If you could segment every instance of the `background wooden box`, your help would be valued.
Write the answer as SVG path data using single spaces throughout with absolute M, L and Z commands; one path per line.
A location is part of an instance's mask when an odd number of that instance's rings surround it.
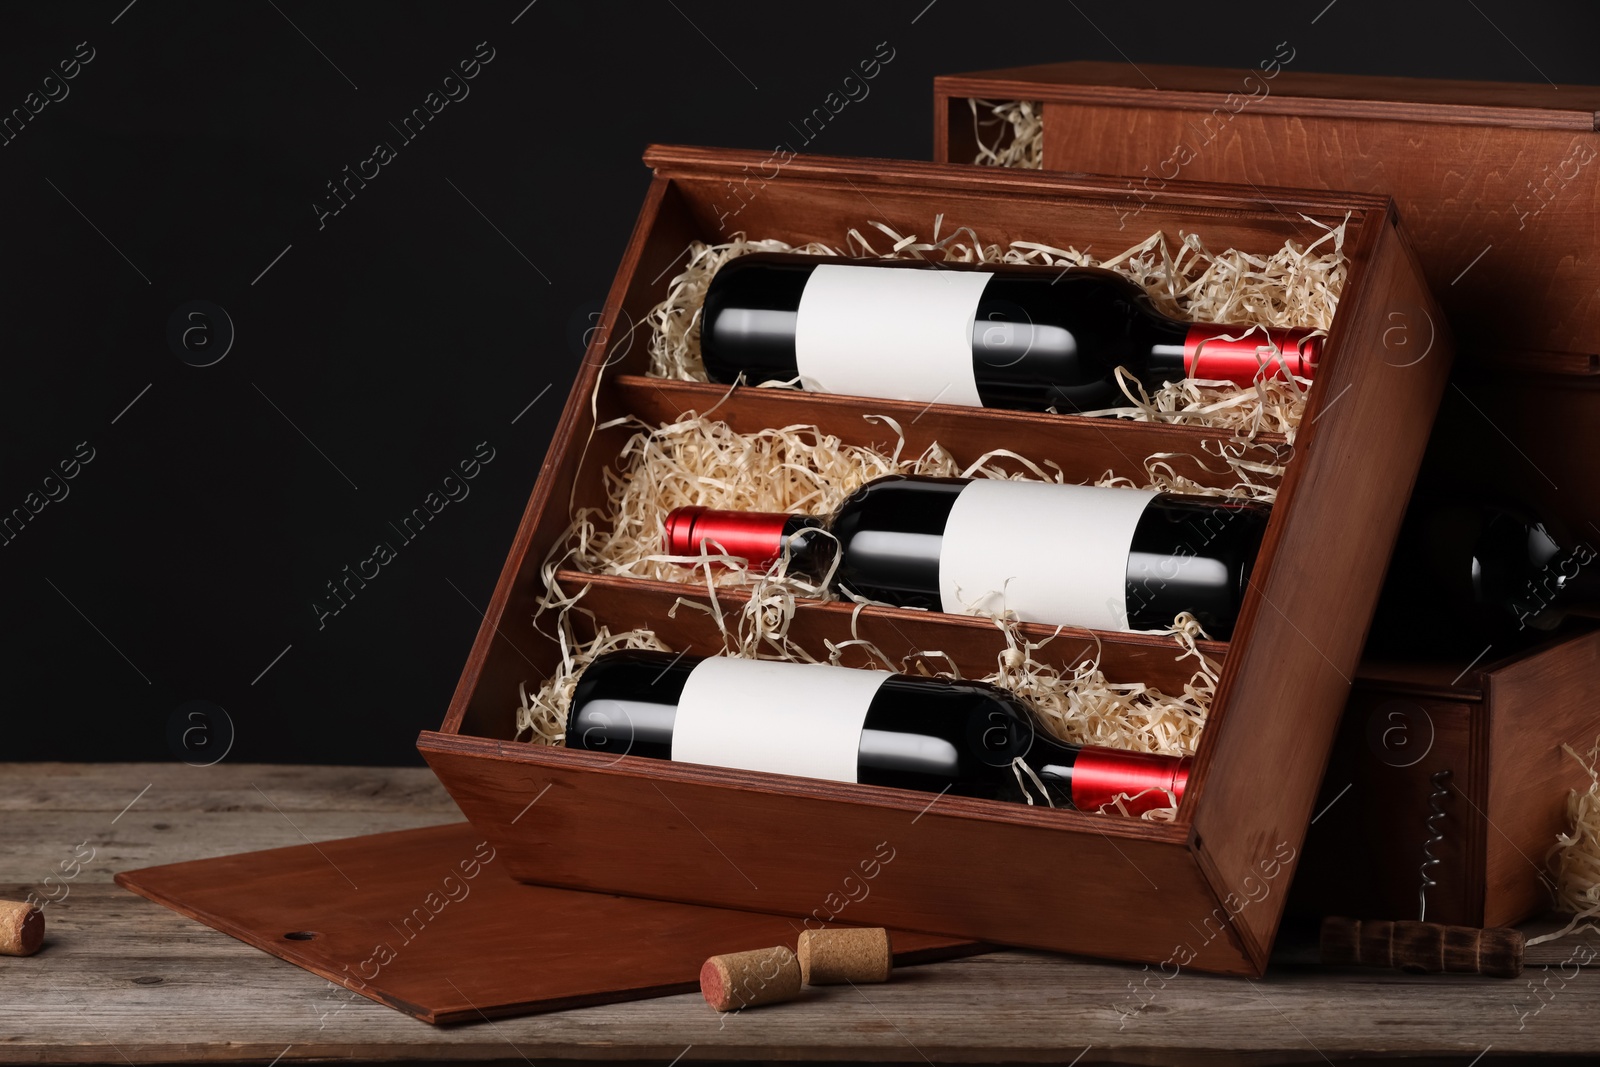
M 1477 497 L 1511 496 L 1586 539 L 1600 533 L 1600 503 L 1592 460 L 1600 443 L 1600 88 L 1309 74 L 1266 61 L 1259 70 L 1234 70 L 1077 62 L 936 78 L 935 157 L 969 163 L 977 152 L 969 97 L 1042 103 L 1044 168 L 1118 175 L 1131 213 L 1172 177 L 1355 190 L 1393 195 L 1405 230 L 1458 339 L 1461 354 L 1420 478 L 1422 486 Z M 1543 863 L 1563 820 L 1567 790 L 1586 787 L 1587 776 L 1559 745 L 1586 751 L 1600 729 L 1600 708 L 1581 698 L 1600 689 L 1600 666 L 1585 630 L 1575 626 L 1567 639 L 1519 654 L 1485 648 L 1487 667 L 1461 662 L 1363 663 L 1321 801 L 1355 783 L 1310 835 L 1296 906 L 1386 918 L 1415 918 L 1431 776 L 1448 766 L 1461 796 L 1448 800 L 1428 916 L 1473 925 L 1513 923 L 1548 906 Z M 1373 709 L 1394 701 L 1424 709 L 1437 732 L 1431 756 L 1407 767 L 1373 749 L 1365 728 Z
M 937 77 L 934 88 L 936 160 L 971 163 L 977 150 L 969 98 L 1042 102 L 1044 169 L 1126 176 L 1118 184 L 1128 209 L 1136 212 L 1152 193 L 1176 179 L 1353 190 L 1391 195 L 1435 295 L 1450 318 L 1464 352 L 1543 353 L 1542 363 L 1594 372 L 1566 355 L 1593 355 L 1600 325 L 1600 251 L 1593 224 L 1600 213 L 1600 87 L 1468 82 L 1312 74 L 1267 61 L 1270 71 L 1076 62 Z
M 1461 672 L 1454 664 L 1367 662 L 1358 676 L 1329 766 L 1291 901 L 1292 911 L 1382 918 L 1415 916 L 1435 784 L 1450 788 L 1435 804 L 1444 816 L 1435 822 L 1440 838 L 1427 852 L 1442 862 L 1432 870 L 1426 910 L 1430 920 L 1472 926 L 1511 925 L 1550 906 L 1546 860 L 1557 834 L 1567 830 L 1567 791 L 1588 789 L 1589 778 L 1583 767 L 1560 747 L 1576 738 L 1591 737 L 1596 729 L 1595 682 L 1600 676 L 1600 632 L 1550 640 L 1538 648 Z
M 1203 229 L 1211 246 L 1274 250 L 1309 218 L 1348 223 L 1349 276 L 1233 642 L 1205 646 L 1223 664 L 1221 680 L 1177 822 L 1168 824 L 534 746 L 512 740 L 516 684 L 535 681 L 557 660 L 557 646 L 531 626 L 542 563 L 576 507 L 600 503 L 602 475 L 629 429 L 595 427 L 627 412 L 655 422 L 718 403 L 723 387 L 646 379 L 644 347 L 627 333 L 661 297 L 690 240 L 749 236 L 836 242 L 869 219 L 927 235 L 937 214 L 1002 245 L 1014 238 L 1119 248 L 1117 182 L 931 164 L 802 156 L 776 168 L 765 153 L 657 147 L 645 154 L 656 176 L 442 729 L 421 734 L 418 747 L 477 829 L 491 840 L 515 877 L 544 884 L 803 916 L 834 907 L 844 877 L 891 852 L 869 892 L 838 917 L 988 941 L 1254 975 L 1264 968 L 1378 586 L 1449 366 L 1447 338 L 1422 362 L 1387 361 L 1384 337 L 1394 308 L 1434 308 L 1385 198 L 1198 185 L 1165 189 L 1145 211 L 1146 230 Z M 935 438 L 961 456 L 1003 445 L 1085 480 L 1108 470 L 1143 481 L 1142 458 L 1158 451 L 1198 457 L 1208 430 L 952 407 L 738 389 L 716 411 L 739 429 L 813 421 L 850 442 L 885 442 L 889 433 L 868 414 L 898 417 L 913 453 Z M 666 612 L 677 599 L 703 597 L 689 585 L 562 574 L 599 621 L 621 628 L 650 622 L 671 646 L 704 653 L 722 648 L 714 624 L 700 611 Z M 861 613 L 860 631 L 891 655 L 939 647 L 969 673 L 984 673 L 1004 646 L 987 621 L 875 607 Z M 1188 676 L 1164 638 L 1084 632 L 1057 656 L 1080 657 L 1100 641 L 1107 675 L 1172 686 Z M 800 607 L 790 635 L 811 646 L 850 635 L 850 605 L 809 603 Z

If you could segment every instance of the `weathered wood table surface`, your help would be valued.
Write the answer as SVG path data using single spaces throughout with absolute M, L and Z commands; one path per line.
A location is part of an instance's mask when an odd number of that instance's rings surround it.
M 1558 1062 L 1593 1062 L 1600 1053 L 1600 969 L 1582 967 L 1600 945 L 1590 934 L 1535 947 L 1523 980 L 1412 976 L 1389 972 L 1320 970 L 1308 946 L 1283 944 L 1267 979 L 1256 981 L 1184 973 L 1164 982 L 1139 968 L 1021 952 L 1000 952 L 905 970 L 893 983 L 718 1019 L 696 993 L 448 1028 L 432 1027 L 360 997 L 330 995 L 330 983 L 112 885 L 117 870 L 459 820 L 461 814 L 426 769 L 370 769 L 245 765 L 196 768 L 174 764 L 0 764 L 0 898 L 45 897 L 50 939 L 34 958 L 0 958 L 0 1062 L 180 1062 L 234 1060 L 271 1062 L 350 1057 L 374 1061 L 527 1061 L 612 1059 L 664 1066 L 703 1060 L 982 1061 L 1299 1064 L 1394 1058 L 1460 1064 L 1541 1054 Z

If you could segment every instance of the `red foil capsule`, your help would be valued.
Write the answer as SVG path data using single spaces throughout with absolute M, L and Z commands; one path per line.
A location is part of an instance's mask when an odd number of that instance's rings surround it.
M 1071 791 L 1073 806 L 1081 811 L 1118 810 L 1107 807 L 1119 796 L 1123 797 L 1122 805 L 1129 814 L 1136 815 L 1152 809 L 1171 806 L 1172 798 L 1181 799 L 1187 780 L 1191 761 L 1188 757 L 1181 758 L 1095 747 L 1085 747 L 1079 751 L 1072 765 Z
M 1292 375 L 1313 379 L 1321 348 L 1321 338 L 1308 336 L 1312 331 L 1306 329 L 1225 327 L 1209 324 L 1195 324 L 1187 333 L 1184 348 L 1184 366 L 1187 377 L 1229 381 L 1239 385 L 1250 385 L 1259 377 L 1277 376 L 1285 366 Z M 1227 339 L 1236 334 L 1243 334 L 1236 340 Z
M 764 568 L 782 555 L 784 529 L 792 516 L 782 513 L 727 511 L 692 506 L 673 509 L 664 520 L 666 553 L 677 556 L 696 556 L 701 554 L 703 542 L 715 542 L 706 548 L 715 554 L 719 547 L 726 554 L 745 558 L 751 568 Z

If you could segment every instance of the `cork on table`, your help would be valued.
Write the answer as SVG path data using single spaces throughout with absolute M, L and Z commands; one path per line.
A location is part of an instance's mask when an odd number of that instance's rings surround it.
M 858 1062 L 1035 1061 L 1094 1063 L 1310 1063 L 1356 1056 L 1433 1057 L 1450 1062 L 1524 1055 L 1593 1056 L 1600 1044 L 1592 1022 L 1600 1008 L 1600 941 L 1590 934 L 1530 947 L 1521 980 L 1326 969 L 1315 966 L 1315 935 L 1283 944 L 1261 982 L 1008 950 L 897 971 L 888 984 L 833 986 L 827 994 L 721 1017 L 696 993 L 449 1027 L 430 1027 L 112 885 L 117 870 L 455 821 L 462 816 L 427 770 L 228 765 L 207 768 L 170 764 L 0 764 L 0 899 L 39 900 L 49 923 L 45 944 L 35 956 L 0 958 L 0 1062 L 181 1062 L 349 1057 L 367 1060 L 612 1060 L 647 1063 L 793 1058 Z

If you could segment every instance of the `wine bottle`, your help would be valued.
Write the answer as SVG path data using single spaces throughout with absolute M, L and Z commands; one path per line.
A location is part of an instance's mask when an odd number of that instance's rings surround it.
M 1097 812 L 1120 796 L 1130 814 L 1170 805 L 1185 790 L 1190 760 L 1060 742 L 1036 730 L 1030 709 L 1013 694 L 986 683 L 937 679 L 827 665 L 681 655 L 644 649 L 602 653 L 580 675 L 569 712 L 565 744 L 585 750 L 982 798 L 1004 799 Z
M 822 580 L 836 563 L 834 586 L 863 597 L 896 605 L 966 614 L 1011 612 L 1024 621 L 1122 631 L 1166 629 L 1180 612 L 1191 612 L 1210 636 L 1224 640 L 1232 631 L 1269 513 L 1264 505 L 1212 497 L 1029 481 L 892 475 L 870 481 L 846 499 L 830 522 L 809 515 L 677 508 L 665 518 L 665 549 L 672 556 L 699 556 L 702 546 L 744 559 L 759 569 L 788 553 L 787 573 Z
M 1189 323 L 1164 315 L 1138 284 L 1110 270 L 993 264 L 971 267 L 919 261 L 839 260 L 811 255 L 756 253 L 729 260 L 714 275 L 702 308 L 700 348 L 710 380 L 730 384 L 743 375 L 749 384 L 798 380 L 806 390 L 921 402 L 1029 410 L 1090 411 L 1124 402 L 1114 373 L 1120 365 L 1150 389 L 1183 377 L 1225 380 L 1245 385 L 1286 368 L 1300 377 L 1312 377 L 1322 344 L 1309 330 Z
M 1417 650 L 1475 653 L 1478 642 L 1507 645 L 1522 644 L 1557 629 L 1569 615 L 1600 616 L 1600 574 L 1595 566 L 1599 552 L 1520 504 L 1425 494 L 1415 499 L 1402 526 L 1374 620 L 1369 648 L 1384 655 Z

